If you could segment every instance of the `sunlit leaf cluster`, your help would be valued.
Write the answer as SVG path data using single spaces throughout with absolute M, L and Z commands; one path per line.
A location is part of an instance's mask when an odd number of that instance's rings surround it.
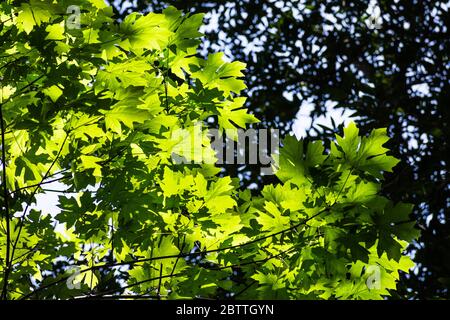
M 308 142 L 286 137 L 275 167 L 279 183 L 265 186 L 260 195 L 239 188 L 239 178 L 220 175 L 221 167 L 210 163 L 216 156 L 207 137 L 208 118 L 216 118 L 221 133 L 259 121 L 243 107 L 246 98 L 238 96 L 245 88 L 243 63 L 226 61 L 222 53 L 210 54 L 206 60 L 196 54 L 201 38 L 202 15 L 187 15 L 170 6 L 161 13 L 131 14 L 122 21 L 115 20 L 111 8 L 99 0 L 31 1 L 5 1 L 0 4 L 0 64 L 2 131 L 2 175 L 2 212 L 0 232 L 0 284 L 3 299 L 60 298 L 136 295 L 168 299 L 201 297 L 210 298 L 283 299 L 379 299 L 395 290 L 400 271 L 407 272 L 414 264 L 402 252 L 417 234 L 409 217 L 412 208 L 408 204 L 394 203 L 380 194 L 384 171 L 392 171 L 397 162 L 384 146 L 388 139 L 385 129 L 377 129 L 369 137 L 361 137 L 355 125 L 351 123 L 337 140 Z M 201 151 L 179 154 L 184 140 L 173 140 L 173 133 L 181 131 L 193 136 L 199 123 L 203 125 Z M 33 206 L 38 195 L 57 191 L 59 212 L 56 216 Z M 80 6 L 80 28 L 69 28 L 67 7 Z M 208 161 L 179 164 L 173 154 L 195 161 L 199 152 Z M 49 190 L 56 180 L 63 189 Z

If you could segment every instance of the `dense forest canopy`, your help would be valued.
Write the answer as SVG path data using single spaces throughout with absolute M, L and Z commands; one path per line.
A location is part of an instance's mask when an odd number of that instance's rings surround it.
M 2 216 L 0 232 L 1 286 L 3 299 L 109 297 L 134 296 L 154 298 L 379 299 L 390 296 L 445 296 L 446 267 L 431 260 L 444 257 L 434 255 L 446 242 L 434 247 L 434 241 L 446 236 L 445 214 L 448 189 L 446 181 L 446 117 L 442 105 L 448 98 L 447 28 L 448 7 L 424 3 L 416 14 L 427 23 L 441 26 L 421 29 L 419 22 L 403 26 L 404 36 L 395 28 L 411 8 L 401 3 L 382 3 L 383 23 L 372 30 L 364 22 L 367 4 L 328 5 L 312 2 L 173 2 L 182 12 L 162 2 L 114 2 L 112 7 L 99 0 L 49 1 L 6 1 L 0 4 L 0 53 L 2 158 Z M 219 166 L 207 132 L 213 128 L 235 141 L 234 128 L 281 128 L 282 146 L 272 175 L 260 176 L 260 167 Z M 314 104 L 313 118 L 325 112 L 327 100 L 354 111 L 358 121 L 345 127 L 311 129 L 307 139 L 299 140 L 287 134 L 303 99 Z M 60 213 L 55 217 L 32 207 L 38 194 L 57 191 Z M 209 12 L 219 17 L 217 30 L 211 29 L 201 51 L 203 14 L 196 11 Z M 426 94 L 415 96 L 410 86 L 427 82 Z M 334 15 L 340 22 L 326 28 L 323 11 Z M 417 262 L 416 275 L 409 272 L 414 265 L 404 250 L 409 246 Z M 45 189 L 55 179 L 65 186 L 64 190 Z M 202 141 L 198 149 L 186 145 L 191 138 Z M 422 238 L 411 215 L 412 209 L 423 231 Z M 418 43 L 417 30 L 431 34 L 420 38 L 427 46 Z M 251 41 L 262 50 L 245 51 Z M 252 183 L 258 186 L 252 192 L 244 187 Z M 228 60 L 217 48 L 228 53 Z
M 227 1 L 167 0 L 150 0 L 131 3 L 124 1 L 113 1 L 117 15 L 135 11 L 159 10 L 170 4 L 187 12 L 207 12 L 209 28 L 205 28 L 207 39 L 204 46 L 205 51 L 224 51 L 232 58 L 247 63 L 246 77 L 249 97 L 246 105 L 265 124 L 289 131 L 299 109 L 306 101 L 313 105 L 311 116 L 313 120 L 329 113 L 328 103 L 353 114 L 363 133 L 378 127 L 386 127 L 392 139 L 389 143 L 390 150 L 401 160 L 394 175 L 387 177 L 383 192 L 393 198 L 415 204 L 414 215 L 423 231 L 420 239 L 408 248 L 417 264 L 414 273 L 402 279 L 402 297 L 429 298 L 449 298 L 450 268 L 449 241 L 450 237 L 449 212 L 448 144 L 449 138 L 450 70 L 449 51 L 450 6 L 448 1 L 424 0 L 373 1 L 249 0 Z M 323 138 L 332 137 L 340 128 L 325 128 L 314 124 L 306 134 Z M 248 186 L 259 178 L 258 168 L 247 166 L 243 184 Z M 265 177 L 260 186 L 273 181 L 271 177 Z M 228 172 L 235 173 L 235 168 L 230 167 Z

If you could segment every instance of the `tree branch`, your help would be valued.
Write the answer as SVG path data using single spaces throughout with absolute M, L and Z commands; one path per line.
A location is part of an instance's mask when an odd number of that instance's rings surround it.
M 323 213 L 331 210 L 331 207 L 327 207 L 314 215 L 291 227 L 275 233 L 246 242 L 242 244 L 236 245 L 210 250 L 201 251 L 197 252 L 181 253 L 177 255 L 171 255 L 147 258 L 143 259 L 138 259 L 131 261 L 122 262 L 116 263 L 107 263 L 91 267 L 80 271 L 80 274 L 91 271 L 103 268 L 108 268 L 120 266 L 130 265 L 130 266 L 138 263 L 161 260 L 166 259 L 177 259 L 190 256 L 200 255 L 224 251 L 246 246 L 253 244 L 258 242 L 293 230 L 305 224 L 316 217 Z M 35 294 L 61 282 L 66 280 L 71 276 L 66 276 L 54 282 L 39 288 L 23 296 L 21 299 L 27 299 Z M 220 267 L 223 269 L 232 267 L 231 265 L 226 267 Z M 240 264 L 240 266 L 245 265 L 250 263 L 246 263 L 244 264 Z M 163 276 L 164 277 L 169 277 L 173 275 Z M 160 278 L 154 278 L 157 280 Z M 176 276 L 176 274 L 172 276 Z
M 23 226 L 26 215 L 29 207 L 30 207 L 31 201 L 40 187 L 43 181 L 47 178 L 50 173 L 51 170 L 57 161 L 68 138 L 68 133 L 66 133 L 66 135 L 55 158 L 49 167 L 41 180 L 41 181 L 36 187 L 30 195 L 29 200 L 28 198 L 27 204 L 23 213 L 21 217 L 20 217 L 18 233 L 13 245 L 12 250 L 11 257 L 10 266 L 11 268 L 11 263 L 14 257 L 15 250 L 19 240 Z

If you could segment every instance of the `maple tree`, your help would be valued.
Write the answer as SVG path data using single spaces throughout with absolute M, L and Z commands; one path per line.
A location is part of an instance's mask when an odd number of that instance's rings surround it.
M 221 297 L 257 299 L 381 299 L 395 289 L 400 271 L 407 272 L 414 264 L 402 251 L 418 234 L 409 215 L 413 207 L 403 203 L 395 203 L 379 194 L 384 172 L 391 172 L 398 162 L 383 145 L 389 140 L 385 129 L 377 129 L 367 136 L 361 136 L 355 124 L 351 124 L 333 141 L 299 141 L 293 137 L 286 136 L 275 167 L 279 183 L 265 186 L 259 195 L 240 189 L 239 178 L 219 175 L 221 168 L 214 164 L 215 154 L 208 137 L 208 118 L 215 117 L 221 133 L 259 121 L 242 107 L 246 99 L 238 95 L 246 87 L 243 79 L 245 64 L 238 62 L 226 62 L 220 52 L 203 59 L 196 54 L 202 35 L 199 31 L 203 18 L 202 14 L 186 15 L 171 6 L 161 13 L 131 14 L 120 22 L 114 19 L 112 9 L 99 0 L 58 1 L 32 0 L 27 2 L 7 1 L 0 4 L 1 44 L 0 56 L 2 147 L 2 212 L 0 232 L 0 285 L 3 299 L 30 299 L 117 296 L 144 296 L 169 299 L 203 297 Z M 47 192 L 46 186 L 57 181 L 66 187 L 59 196 L 60 213 L 54 216 L 32 207 L 37 195 Z M 190 137 L 201 123 L 201 150 L 187 150 L 181 146 L 186 141 L 173 139 L 173 134 L 181 130 Z M 67 28 L 67 7 L 80 6 L 80 28 Z M 191 163 L 177 163 L 172 154 L 183 157 Z M 199 152 L 204 162 L 195 161 Z
M 205 38 L 201 45 L 201 54 L 224 50 L 229 58 L 245 62 L 248 98 L 245 105 L 260 121 L 259 127 L 276 127 L 285 132 L 294 130 L 310 137 L 325 140 L 342 131 L 339 113 L 353 117 L 364 135 L 376 128 L 387 128 L 390 139 L 388 144 L 391 154 L 402 161 L 396 166 L 395 174 L 385 176 L 383 194 L 396 201 L 402 201 L 414 204 L 413 214 L 421 231 L 420 237 L 407 248 L 416 264 L 413 272 L 402 275 L 394 298 L 411 299 L 449 299 L 450 272 L 448 199 L 450 195 L 448 168 L 450 157 L 448 150 L 449 133 L 447 105 L 450 98 L 449 66 L 450 38 L 447 33 L 450 15 L 448 1 L 432 0 L 367 1 L 273 0 L 149 0 L 140 1 L 116 0 L 110 2 L 117 16 L 124 16 L 133 11 L 142 12 L 157 11 L 170 5 L 191 13 L 206 12 L 204 24 Z M 245 165 L 245 167 L 225 166 L 226 173 L 241 176 L 241 185 L 261 189 L 265 184 L 276 182 L 275 176 L 261 176 L 258 166 Z M 324 123 L 324 118 L 334 118 L 335 122 Z

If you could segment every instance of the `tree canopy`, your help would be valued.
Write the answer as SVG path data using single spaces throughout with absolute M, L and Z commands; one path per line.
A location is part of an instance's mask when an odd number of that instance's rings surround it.
M 391 137 L 389 147 L 395 156 L 401 160 L 395 175 L 387 175 L 383 193 L 398 201 L 414 203 L 414 215 L 423 232 L 419 240 L 408 248 L 416 263 L 415 273 L 403 277 L 401 295 L 406 298 L 449 298 L 450 268 L 448 214 L 450 190 L 448 180 L 448 162 L 449 120 L 448 105 L 450 100 L 449 67 L 450 38 L 448 34 L 450 19 L 448 2 L 427 0 L 372 1 L 258 0 L 229 1 L 225 0 L 148 0 L 125 6 L 123 1 L 114 1 L 115 11 L 120 14 L 136 11 L 158 10 L 170 4 L 188 12 L 207 12 L 209 18 L 204 51 L 223 50 L 230 57 L 245 62 L 249 97 L 246 106 L 265 124 L 289 131 L 298 111 L 305 113 L 304 102 L 309 102 L 313 106 L 311 114 L 313 121 L 306 135 L 326 139 L 343 129 L 339 126 L 323 127 L 316 120 L 330 113 L 329 104 L 353 114 L 358 125 L 365 134 L 377 127 L 386 127 Z M 259 180 L 258 189 L 273 181 L 271 176 L 260 179 L 257 167 L 247 166 L 241 182 L 247 186 Z M 380 13 L 373 26 L 368 25 L 373 7 L 378 8 Z M 236 168 L 229 167 L 227 172 L 234 173 Z
M 209 124 L 228 136 L 230 129 L 245 128 L 259 120 L 244 107 L 245 64 L 239 61 L 227 62 L 222 53 L 213 53 L 204 58 L 198 52 L 203 14 L 185 14 L 171 6 L 160 13 L 131 13 L 118 21 L 113 15 L 113 8 L 98 0 L 32 1 L 7 1 L 0 4 L 1 42 L 0 71 L 1 87 L 0 114 L 2 145 L 2 212 L 0 232 L 0 285 L 3 299 L 34 299 L 139 296 L 170 299 L 204 297 L 208 298 L 287 299 L 380 299 L 395 293 L 400 272 L 408 272 L 414 264 L 403 251 L 419 234 L 410 215 L 413 205 L 388 199 L 381 190 L 385 172 L 392 172 L 399 161 L 389 153 L 387 129 L 375 129 L 367 134 L 361 133 L 354 122 L 332 139 L 302 141 L 286 134 L 274 168 L 277 182 L 264 185 L 256 195 L 241 187 L 239 178 L 222 174 L 208 135 Z M 59 215 L 53 216 L 32 206 L 40 193 L 59 192 Z M 57 180 L 65 187 L 62 191 L 46 189 L 47 185 Z M 184 145 L 195 136 L 201 141 L 199 149 Z M 174 155 L 186 160 L 181 164 Z

